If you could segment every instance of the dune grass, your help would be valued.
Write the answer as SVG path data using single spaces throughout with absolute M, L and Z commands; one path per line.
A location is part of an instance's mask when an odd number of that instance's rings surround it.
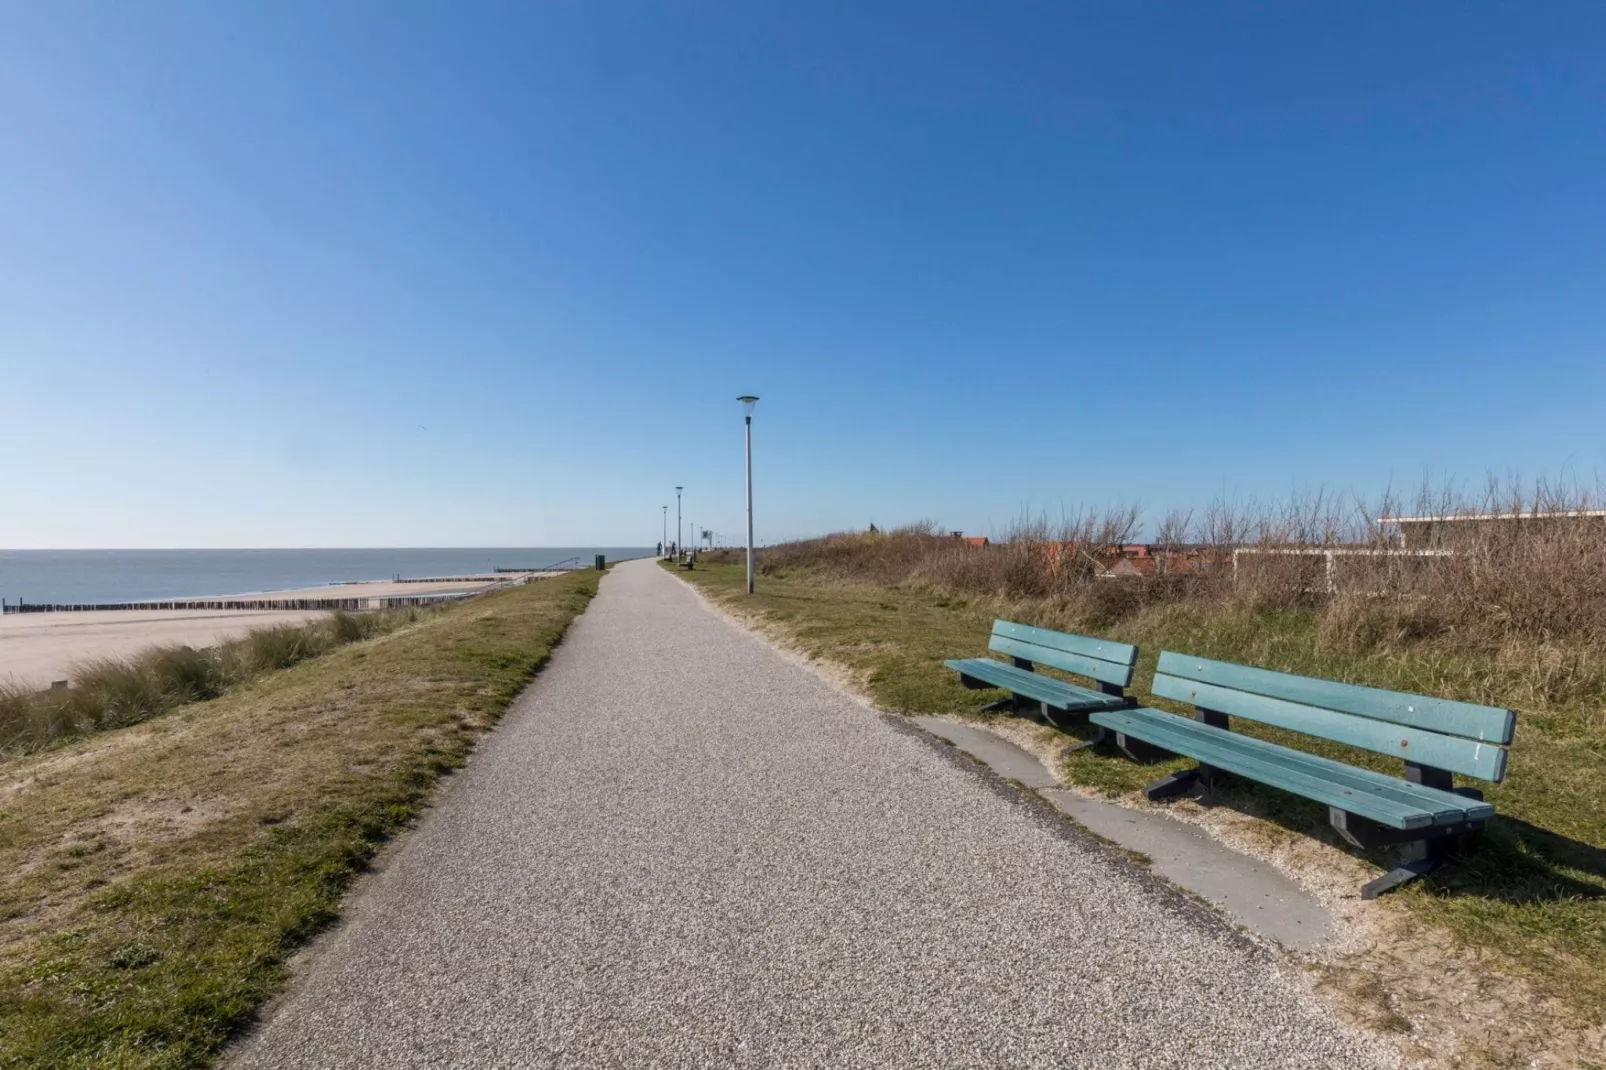
M 59 739 L 136 723 L 182 704 L 214 698 L 265 673 L 283 669 L 346 644 L 377 636 L 418 620 L 424 610 L 409 608 L 356 613 L 339 611 L 304 625 L 279 625 L 254 630 L 242 638 L 199 649 L 183 645 L 157 646 L 130 657 L 91 659 L 74 667 L 72 688 L 43 691 L 0 682 L 0 760 L 46 747 Z
M 341 895 L 381 844 L 415 817 L 439 778 L 461 764 L 478 736 L 533 676 L 596 590 L 599 573 L 577 572 L 444 608 L 393 631 L 234 685 L 221 697 L 189 704 L 0 763 L 0 1067 L 176 1068 L 205 1066 L 284 983 L 286 958 L 337 916 Z M 188 680 L 199 696 L 215 685 L 206 665 L 189 653 L 165 652 L 161 675 L 173 689 Z M 294 662 L 305 650 L 282 633 L 252 641 L 248 654 L 258 667 Z
M 1480 651 L 1433 642 L 1338 645 L 1316 611 L 1209 602 L 1153 605 L 1096 633 L 1143 647 L 1133 690 L 1142 704 L 1183 711 L 1146 693 L 1161 648 L 1375 686 L 1507 704 L 1519 710 L 1508 780 L 1486 789 L 1499 814 L 1466 859 L 1380 902 L 1439 927 L 1473 952 L 1488 952 L 1487 966 L 1518 974 L 1566 1027 L 1606 1022 L 1606 763 L 1606 728 L 1592 675 L 1577 675 L 1571 689 L 1546 675 L 1544 651 L 1524 659 L 1510 649 Z M 803 568 L 765 570 L 752 597 L 743 594 L 744 568 L 706 557 L 686 577 L 712 595 L 775 626 L 805 653 L 846 670 L 881 708 L 908 713 L 966 714 L 1003 693 L 964 690 L 941 664 L 947 658 L 984 655 L 992 621 L 997 615 L 1053 627 L 1042 607 L 999 599 L 959 597 L 923 583 L 836 582 Z M 1062 763 L 1067 779 L 1113 795 L 1129 794 L 1184 761 L 1138 766 L 1110 748 L 1094 747 L 1071 754 Z M 1240 780 L 1230 787 L 1228 803 L 1299 833 L 1334 842 L 1323 807 Z M 1329 745 L 1238 720 L 1237 729 L 1399 775 L 1398 763 L 1371 753 Z

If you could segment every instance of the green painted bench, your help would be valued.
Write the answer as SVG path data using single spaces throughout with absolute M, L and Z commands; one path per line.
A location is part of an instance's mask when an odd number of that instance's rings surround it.
M 1028 703 L 1036 705 L 1046 719 L 1057 724 L 1095 711 L 1133 706 L 1133 700 L 1125 696 L 1124 689 L 1130 685 L 1138 649 L 1132 645 L 996 620 L 990 637 L 989 651 L 1010 656 L 1010 663 L 987 657 L 945 661 L 945 666 L 955 671 L 961 684 L 970 689 L 1000 688 L 1012 692 L 1009 698 L 985 706 L 981 709 L 1024 709 Z M 1039 664 L 1091 679 L 1095 688 L 1084 687 L 1035 672 Z
M 1400 865 L 1362 887 L 1362 897 L 1368 900 L 1439 867 L 1456 838 L 1480 829 L 1494 811 L 1477 789 L 1453 787 L 1454 773 L 1495 783 L 1503 780 L 1515 719 L 1511 710 L 1335 682 L 1204 659 L 1168 651 L 1160 655 L 1152 694 L 1194 705 L 1193 720 L 1144 707 L 1095 712 L 1090 719 L 1130 757 L 1141 760 L 1147 747 L 1192 758 L 1200 765 L 1155 781 L 1144 789 L 1151 800 L 1209 790 L 1217 773 L 1231 773 L 1327 804 L 1331 824 L 1346 841 L 1362 849 L 1399 844 L 1408 845 Z M 1403 779 L 1231 732 L 1230 715 L 1404 759 Z

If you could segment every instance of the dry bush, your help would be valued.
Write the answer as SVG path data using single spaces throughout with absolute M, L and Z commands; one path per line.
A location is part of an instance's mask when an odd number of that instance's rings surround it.
M 1542 484 L 1526 492 L 1492 482 L 1476 495 L 1424 491 L 1407 504 L 1387 498 L 1376 512 L 1387 515 L 1490 517 L 1472 525 L 1442 526 L 1425 553 L 1407 551 L 1384 531 L 1373 537 L 1372 548 L 1390 552 L 1347 562 L 1333 592 L 1324 627 L 1340 634 L 1359 617 L 1377 617 L 1384 633 L 1405 637 L 1438 636 L 1466 645 L 1496 647 L 1509 642 L 1575 642 L 1598 646 L 1606 637 L 1606 517 L 1581 516 L 1599 508 L 1600 492 Z
M 840 533 L 764 549 L 760 566 L 762 572 L 772 574 L 792 568 L 804 567 L 833 578 L 856 581 L 894 584 L 904 582 L 923 561 L 941 549 L 952 545 L 951 537 L 938 536 L 934 522 L 921 522 L 885 532 Z
M 1601 493 L 1546 484 L 1523 488 L 1491 482 L 1475 494 L 1426 484 L 1409 499 L 1388 493 L 1372 504 L 1319 491 L 1296 493 L 1281 501 L 1236 503 L 1218 500 L 1202 510 L 1173 510 L 1153 528 L 1153 571 L 1141 577 L 1100 578 L 1099 573 L 1140 530 L 1140 513 L 1133 507 L 1081 512 L 1055 523 L 1025 517 L 983 549 L 944 535 L 930 521 L 883 533 L 841 533 L 764 550 L 764 571 L 804 568 L 831 579 L 888 584 L 918 583 L 963 596 L 1032 603 L 1067 626 L 1111 623 L 1155 605 L 1185 602 L 1232 603 L 1255 610 L 1302 609 L 1318 613 L 1323 642 L 1354 651 L 1431 640 L 1497 651 L 1513 644 L 1606 644 L 1606 517 L 1544 520 L 1542 514 L 1587 512 L 1601 503 Z M 1400 530 L 1377 519 L 1400 516 L 1506 517 L 1474 525 L 1444 527 L 1430 554 L 1402 546 Z
M 994 595 L 1015 599 L 1044 597 L 1052 591 L 1051 579 L 1036 548 L 1027 543 L 1014 541 L 979 549 L 950 538 L 918 562 L 908 574 L 908 578 L 915 579 L 959 593 Z

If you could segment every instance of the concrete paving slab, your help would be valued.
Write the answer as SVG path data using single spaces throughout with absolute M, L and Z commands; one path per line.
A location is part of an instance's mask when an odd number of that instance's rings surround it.
M 928 716 L 918 716 L 911 719 L 925 730 L 946 740 L 985 763 L 1000 775 L 1035 789 L 1056 786 L 1057 782 L 1047 768 L 1031 753 L 1013 743 L 985 730 Z
M 1084 827 L 1128 849 L 1148 856 L 1155 872 L 1212 903 L 1249 928 L 1292 949 L 1309 951 L 1333 936 L 1334 916 L 1312 895 L 1271 866 L 1224 845 L 1202 829 L 1162 814 L 1136 810 L 1060 789 L 1048 789 L 1040 793 Z

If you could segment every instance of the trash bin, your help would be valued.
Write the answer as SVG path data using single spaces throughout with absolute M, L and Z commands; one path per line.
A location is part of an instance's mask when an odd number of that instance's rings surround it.
M 595 557 L 595 569 L 599 571 L 604 571 L 606 567 L 605 555 L 601 554 L 597 554 Z

